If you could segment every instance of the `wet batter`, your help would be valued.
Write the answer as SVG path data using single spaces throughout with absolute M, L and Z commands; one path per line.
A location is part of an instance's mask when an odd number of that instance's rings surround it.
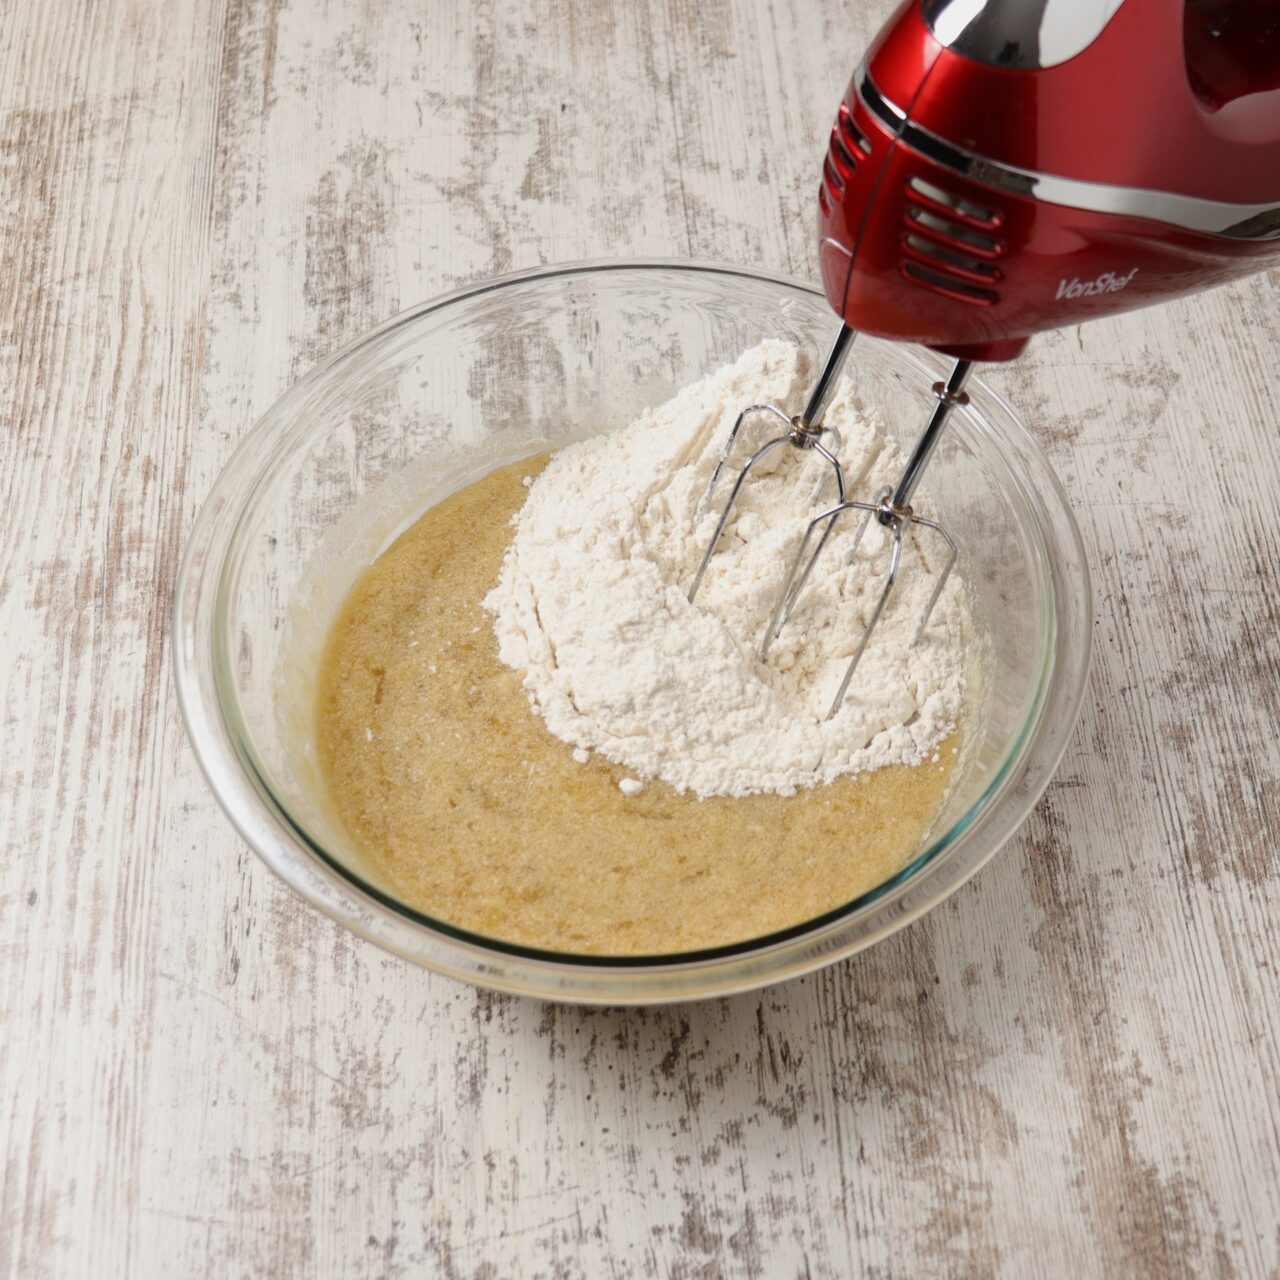
M 795 794 L 698 799 L 651 780 L 634 796 L 618 787 L 628 773 L 595 754 L 582 764 L 532 711 L 518 673 L 502 665 L 483 598 L 494 584 L 510 534 L 509 517 L 521 506 L 537 461 L 500 468 L 427 511 L 356 583 L 332 630 L 321 675 L 316 721 L 321 760 L 335 807 L 362 856 L 400 899 L 425 914 L 488 936 L 537 948 L 605 955 L 670 953 L 738 942 L 803 922 L 873 889 L 911 860 L 939 810 L 958 750 L 956 733 L 924 764 L 890 766 Z

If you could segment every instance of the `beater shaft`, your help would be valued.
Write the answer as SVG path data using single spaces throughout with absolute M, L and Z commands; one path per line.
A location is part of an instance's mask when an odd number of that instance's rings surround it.
M 837 378 L 842 368 L 850 346 L 857 335 L 857 331 L 842 323 L 812 391 L 807 405 L 801 416 L 806 423 L 819 424 L 834 392 Z
M 940 382 L 933 384 L 932 392 L 938 402 L 905 467 L 890 504 L 895 508 L 908 508 L 921 476 L 939 441 L 948 416 L 955 406 L 968 404 L 969 397 L 963 388 L 972 370 L 973 361 L 960 359 L 955 364 L 945 384 Z

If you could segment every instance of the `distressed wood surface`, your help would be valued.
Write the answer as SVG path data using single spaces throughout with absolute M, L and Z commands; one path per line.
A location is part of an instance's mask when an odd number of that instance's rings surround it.
M 418 971 L 360 942 L 295 900 L 237 840 L 197 774 L 172 699 L 167 607 L 185 531 L 236 441 L 288 383 L 332 347 L 406 304 L 495 271 L 593 255 L 692 255 L 815 274 L 811 204 L 826 127 L 860 48 L 891 5 L 818 0 L 428 2 L 417 0 L 13 0 L 0 8 L 0 520 L 0 832 L 0 1019 L 0 1274 L 16 1277 L 235 1275 L 508 1277 L 1273 1276 L 1280 1274 L 1280 483 L 1280 274 L 1264 275 L 1197 300 L 1045 338 L 993 380 L 1040 429 L 1081 516 L 1097 580 L 1096 664 L 1081 726 L 1050 791 L 1010 848 L 944 907 L 869 953 L 808 979 L 751 996 L 664 1011 L 588 1011 L 489 996 Z

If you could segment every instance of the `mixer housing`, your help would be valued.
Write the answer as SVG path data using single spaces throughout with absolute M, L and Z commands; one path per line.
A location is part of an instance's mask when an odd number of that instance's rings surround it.
M 820 265 L 828 300 L 849 327 L 885 337 L 917 342 L 969 361 L 1016 357 L 1033 333 L 1167 300 L 1261 270 L 1280 259 L 1280 6 L 1258 0 L 906 0 L 878 38 L 850 83 L 831 133 L 819 194 Z
M 809 517 L 762 639 L 761 660 L 791 615 L 842 518 L 858 519 L 854 550 L 872 518 L 888 532 L 889 557 L 859 637 L 849 636 L 850 655 L 827 718 L 837 715 L 891 596 L 904 554 L 922 529 L 942 538 L 949 549 L 914 637 L 919 641 L 958 555 L 952 535 L 913 506 L 916 489 L 953 411 L 969 402 L 965 386 L 975 361 L 1011 359 L 1034 333 L 1188 294 L 1280 261 L 1280 4 L 1273 0 L 907 0 L 877 39 L 849 86 L 833 127 L 819 192 L 820 264 L 827 298 L 843 322 L 801 413 L 792 416 L 779 405 L 748 405 L 734 422 L 695 518 L 709 505 L 730 457 L 746 438 L 755 441 L 724 503 L 687 598 L 694 601 L 745 483 L 759 462 L 784 446 L 815 453 L 837 479 L 837 502 Z M 896 482 L 872 496 L 847 491 L 837 441 L 822 420 L 854 336 L 859 330 L 929 346 L 956 357 L 951 374 L 931 387 L 935 405 Z M 770 421 L 776 433 L 758 443 L 757 427 Z

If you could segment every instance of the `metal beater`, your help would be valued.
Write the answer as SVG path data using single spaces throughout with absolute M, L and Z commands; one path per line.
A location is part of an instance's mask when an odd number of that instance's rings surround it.
M 768 440 L 754 452 L 740 471 L 705 552 L 688 595 L 691 604 L 696 596 L 734 505 L 751 470 L 766 456 L 782 445 L 788 445 L 800 451 L 813 451 L 828 464 L 835 479 L 839 501 L 843 504 L 846 495 L 844 473 L 837 456 L 840 445 L 837 433 L 823 426 L 821 420 L 835 388 L 835 384 L 849 347 L 856 335 L 848 326 L 842 326 L 804 411 L 800 415 L 788 416 L 778 405 L 762 404 L 749 406 L 740 413 L 729 435 L 695 514 L 695 520 L 708 505 L 727 462 L 748 417 L 754 414 L 768 414 L 784 423 L 785 432 Z M 835 451 L 821 444 L 824 435 L 834 439 Z
M 836 479 L 838 503 L 810 519 L 783 583 L 760 645 L 759 655 L 762 662 L 790 616 L 842 515 L 853 510 L 864 513 L 848 553 L 852 559 L 872 516 L 892 532 L 889 570 L 880 594 L 828 712 L 828 720 L 838 711 L 896 584 L 902 560 L 904 537 L 912 525 L 930 530 L 945 541 L 949 552 L 914 632 L 912 646 L 920 639 L 957 559 L 958 547 L 953 537 L 938 523 L 916 514 L 910 503 L 922 474 L 936 448 L 951 409 L 969 402 L 964 387 L 973 362 L 959 359 L 946 382 L 933 383 L 932 391 L 937 403 L 895 489 L 883 488 L 871 502 L 847 499 L 843 469 L 835 453 L 820 443 L 824 435 L 839 437 L 821 422 L 856 331 L 842 324 L 803 413 L 791 418 L 775 404 L 754 405 L 744 410 L 735 422 L 698 508 L 699 514 L 707 506 L 748 415 L 764 412 L 779 418 L 788 428 L 755 451 L 740 470 L 704 554 L 687 598 L 693 603 L 739 494 L 754 465 L 783 444 L 802 450 L 815 450 L 829 464 Z M 811 553 L 809 548 L 817 531 L 822 530 Z

